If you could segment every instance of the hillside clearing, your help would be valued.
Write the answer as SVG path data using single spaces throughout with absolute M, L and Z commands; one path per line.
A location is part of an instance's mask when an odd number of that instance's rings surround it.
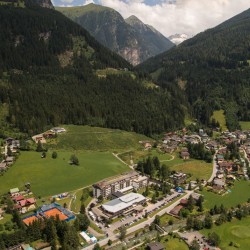
M 224 131 L 228 130 L 226 123 L 225 115 L 224 114 L 224 110 L 217 110 L 219 111 L 214 111 L 212 116 L 211 119 L 215 118 L 214 119 L 219 122 L 220 126 L 222 129 L 222 131 Z
M 48 141 L 50 147 L 55 149 L 72 150 L 79 150 L 98 151 L 121 152 L 131 150 L 135 150 L 142 147 L 141 146 L 138 141 L 151 141 L 153 140 L 143 135 L 137 134 L 133 132 L 128 132 L 120 130 L 111 129 L 95 127 L 86 126 L 64 125 L 62 126 L 68 131 L 63 134 L 59 134 L 57 138 L 52 140 Z
M 249 130 L 250 128 L 250 121 L 241 121 L 239 122 L 242 130 Z

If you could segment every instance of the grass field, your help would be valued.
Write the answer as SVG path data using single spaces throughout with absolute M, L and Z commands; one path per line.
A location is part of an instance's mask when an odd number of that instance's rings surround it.
M 197 178 L 202 179 L 209 179 L 212 173 L 212 163 L 207 163 L 203 161 L 195 160 L 191 160 L 180 164 L 170 166 L 171 170 L 179 171 L 180 172 L 188 173 L 192 174 L 191 178 L 192 180 L 196 180 Z M 170 161 L 169 163 L 171 163 Z
M 140 140 L 145 140 L 150 141 L 151 139 L 143 135 L 137 134 L 132 132 L 128 132 L 119 130 L 115 130 L 103 128 L 84 126 L 64 125 L 63 127 L 68 131 L 63 134 L 58 135 L 56 139 L 49 141 L 49 145 L 51 148 L 69 150 L 80 150 L 97 151 L 122 152 L 131 150 L 135 150 L 142 147 L 139 143 Z
M 234 250 L 238 248 L 239 249 L 245 250 L 249 249 L 250 241 L 250 217 L 246 217 L 248 218 L 244 218 L 241 220 L 233 219 L 232 222 L 226 223 L 220 226 L 214 226 L 212 229 L 208 230 L 204 230 L 200 231 L 205 235 L 208 235 L 209 232 L 215 232 L 219 235 L 221 239 L 221 244 L 218 246 L 223 250 Z M 237 243 L 239 247 L 229 246 L 230 242 Z
M 224 195 L 224 196 L 216 194 L 212 192 L 209 192 L 205 190 L 201 192 L 204 196 L 205 199 L 204 206 L 205 207 L 209 209 L 213 207 L 214 207 L 214 205 L 220 206 L 222 204 L 226 207 L 230 208 L 242 203 L 247 202 L 248 198 L 250 198 L 250 182 L 246 181 L 236 181 L 234 187 L 230 190 L 233 192 Z
M 95 182 L 103 179 L 129 170 L 129 168 L 116 159 L 111 153 L 105 152 L 79 152 L 76 154 L 79 160 L 80 166 L 71 166 L 68 162 L 72 152 L 68 151 L 58 151 L 58 159 L 51 159 L 51 152 L 47 152 L 47 158 L 43 159 L 40 157 L 40 153 L 34 152 L 22 152 L 18 160 L 4 175 L 0 177 L 0 192 L 3 193 L 8 192 L 10 188 L 17 187 L 22 188 L 26 182 L 30 182 L 32 190 L 36 196 L 41 196 L 43 197 L 77 189 L 86 186 L 93 184 Z
M 220 127 L 222 128 L 222 132 L 223 131 L 229 130 L 228 129 L 226 125 L 226 121 L 224 113 L 224 110 L 217 110 L 219 111 L 214 111 L 213 115 L 212 115 L 211 119 L 213 118 L 220 123 Z
M 242 130 L 249 130 L 250 128 L 250 121 L 241 121 L 239 122 Z
M 130 151 L 123 153 L 119 154 L 119 157 L 128 164 L 130 164 L 130 160 L 132 159 L 134 163 L 136 163 L 141 160 L 150 156 L 151 157 L 157 156 L 162 163 L 170 161 L 173 157 L 172 155 L 163 153 L 160 152 L 155 149 L 151 150 L 144 150 Z
M 189 249 L 185 242 L 181 239 L 175 238 L 168 236 L 164 237 L 161 241 L 161 242 L 165 247 L 166 249 L 177 250 L 187 250 Z

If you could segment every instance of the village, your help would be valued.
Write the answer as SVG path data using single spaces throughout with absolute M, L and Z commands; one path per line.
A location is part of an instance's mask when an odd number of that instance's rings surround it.
M 176 224 L 177 237 L 190 247 L 197 242 L 202 249 L 219 249 L 217 244 L 213 243 L 209 237 L 198 232 L 198 230 L 192 231 L 185 230 L 187 217 L 192 214 L 198 218 L 205 216 L 204 205 L 206 198 L 205 192 L 224 197 L 232 192 L 235 183 L 249 180 L 250 140 L 250 131 L 220 132 L 216 137 L 210 137 L 202 128 L 193 133 L 187 129 L 165 134 L 160 141 L 140 141 L 144 151 L 158 150 L 162 154 L 174 155 L 166 164 L 171 161 L 174 157 L 187 162 L 191 159 L 199 159 L 211 164 L 211 173 L 208 179 L 192 179 L 192 174 L 183 171 L 172 171 L 167 167 L 161 164 L 156 156 L 153 162 L 150 156 L 142 161 L 130 160 L 130 171 L 104 179 L 92 184 L 92 191 L 85 209 L 86 215 L 90 222 L 89 229 L 80 232 L 82 249 L 93 249 L 97 246 L 106 246 L 106 249 L 119 249 L 126 240 L 126 235 L 134 235 L 141 228 L 151 231 L 155 231 L 164 238 L 168 236 L 168 227 L 175 228 L 172 224 Z M 49 198 L 50 203 L 33 194 L 31 183 L 25 182 L 24 188 L 19 186 L 11 187 L 8 194 L 5 194 L 0 209 L 0 221 L 7 215 L 9 210 L 15 210 L 20 213 L 23 223 L 28 227 L 37 221 L 52 217 L 70 223 L 75 220 L 78 213 L 72 210 L 63 201 L 68 199 L 73 202 L 76 197 L 68 192 L 53 195 Z M 20 148 L 20 141 L 13 138 L 6 138 L 2 153 L 3 159 L 0 165 L 0 171 L 3 177 L 18 159 Z M 53 128 L 50 130 L 32 137 L 34 144 L 46 145 L 46 140 L 54 139 L 60 134 L 68 133 L 65 128 Z M 163 244 L 153 236 L 154 242 L 147 245 L 148 249 L 165 249 Z M 163 225 L 157 221 L 167 215 L 170 221 L 167 225 Z M 11 249 L 36 249 L 24 244 Z M 139 246 L 146 243 L 142 240 L 137 242 Z M 115 243 L 116 248 L 110 247 L 114 241 Z M 8 221 L 2 227 L 8 228 Z M 46 250 L 51 249 L 46 246 Z

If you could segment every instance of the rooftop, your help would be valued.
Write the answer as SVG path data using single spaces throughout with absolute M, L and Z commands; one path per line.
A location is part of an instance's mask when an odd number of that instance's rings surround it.
M 94 186 L 101 188 L 102 188 L 113 183 L 121 181 L 125 179 L 134 177 L 139 175 L 140 174 L 135 171 L 130 171 L 132 172 L 129 172 L 119 175 L 115 177 L 108 178 L 100 182 L 94 184 Z
M 112 200 L 108 202 L 101 206 L 108 212 L 111 213 L 116 213 L 129 207 L 137 203 L 139 203 L 145 201 L 145 197 L 143 195 L 136 193 L 129 193 L 119 198 Z

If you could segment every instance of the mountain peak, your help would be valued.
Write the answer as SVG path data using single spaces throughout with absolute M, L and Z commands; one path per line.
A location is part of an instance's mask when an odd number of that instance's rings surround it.
M 126 19 L 125 18 L 126 23 L 130 24 L 131 25 L 140 24 L 141 25 L 145 25 L 139 18 L 134 15 L 131 15 L 131 16 Z

